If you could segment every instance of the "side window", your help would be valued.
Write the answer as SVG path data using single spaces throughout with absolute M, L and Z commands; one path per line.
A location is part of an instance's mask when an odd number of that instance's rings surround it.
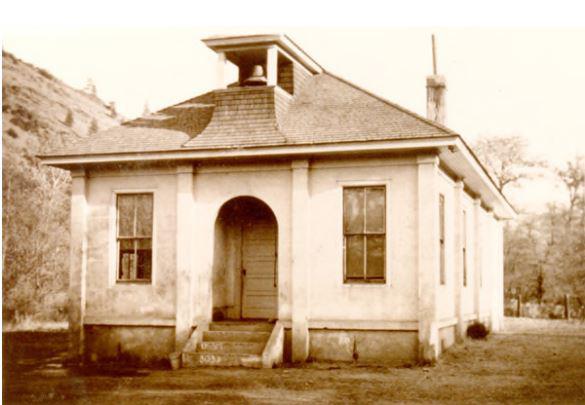
M 119 282 L 129 281 L 150 282 L 152 274 L 152 240 L 153 218 L 153 193 L 138 193 L 136 194 L 118 194 L 116 203 L 117 221 L 117 241 L 118 261 L 117 278 Z
M 344 282 L 385 282 L 386 242 L 386 186 L 368 186 L 366 187 L 343 187 L 343 221 L 344 243 Z
M 440 194 L 439 197 L 439 223 L 440 227 L 439 232 L 440 258 L 440 284 L 443 285 L 446 283 L 445 270 L 445 200 L 444 195 Z

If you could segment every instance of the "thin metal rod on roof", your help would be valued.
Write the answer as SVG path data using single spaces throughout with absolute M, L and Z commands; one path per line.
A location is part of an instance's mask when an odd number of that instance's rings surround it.
M 436 75 L 437 73 L 436 55 L 436 51 L 435 36 L 436 35 L 432 34 L 432 52 L 433 70 L 433 74 Z

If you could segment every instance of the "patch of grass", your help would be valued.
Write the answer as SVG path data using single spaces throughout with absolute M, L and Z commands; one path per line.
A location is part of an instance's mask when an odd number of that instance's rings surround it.
M 544 327 L 540 335 L 522 334 L 495 334 L 487 340 L 467 340 L 465 344 L 452 346 L 439 360 L 434 367 L 419 367 L 403 368 L 356 366 L 351 363 L 333 364 L 313 363 L 291 368 L 264 369 L 222 368 L 183 369 L 176 371 L 116 369 L 116 365 L 100 365 L 101 369 L 78 373 L 67 368 L 60 375 L 50 368 L 50 363 L 59 362 L 59 355 L 66 356 L 67 338 L 64 333 L 23 333 L 5 334 L 5 361 L 20 366 L 5 368 L 5 401 L 12 403 L 27 403 L 33 397 L 36 402 L 48 393 L 53 395 L 47 402 L 112 403 L 120 404 L 201 402 L 206 403 L 244 402 L 257 403 L 293 402 L 314 403 L 376 403 L 382 401 L 404 403 L 457 402 L 468 403 L 582 403 L 585 389 L 585 336 L 548 334 Z

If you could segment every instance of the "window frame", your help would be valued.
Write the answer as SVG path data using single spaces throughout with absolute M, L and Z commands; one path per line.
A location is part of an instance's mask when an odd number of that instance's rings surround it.
M 111 222 L 112 226 L 111 237 L 111 260 L 110 285 L 116 285 L 120 286 L 129 285 L 144 285 L 149 286 L 155 284 L 156 266 L 156 242 L 155 238 L 156 232 L 156 192 L 152 189 L 124 189 L 122 190 L 114 190 L 112 197 L 112 207 Z M 152 203 L 151 229 L 150 242 L 150 278 L 134 279 L 124 279 L 120 278 L 120 240 L 125 240 L 148 239 L 143 237 L 119 237 L 119 230 L 118 197 L 126 195 L 143 195 L 145 194 L 150 195 Z
M 345 182 L 341 186 L 341 197 L 342 203 L 341 222 L 342 244 L 343 284 L 349 285 L 356 284 L 368 285 L 369 284 L 386 284 L 388 279 L 387 263 L 388 251 L 388 192 L 389 188 L 387 182 Z M 382 217 L 383 228 L 383 232 L 369 232 L 365 229 L 367 222 L 367 205 L 364 201 L 364 230 L 360 233 L 346 233 L 345 228 L 345 214 L 346 210 L 345 189 L 364 189 L 364 200 L 366 197 L 366 189 L 382 189 L 384 198 L 384 206 L 382 210 L 383 218 Z M 364 278 L 347 278 L 347 236 L 360 235 L 364 236 L 364 265 L 363 269 L 364 273 Z M 381 278 L 368 278 L 367 273 L 367 239 L 368 235 L 374 235 L 381 236 L 383 241 L 383 274 Z
M 446 285 L 446 245 L 446 204 L 445 197 L 443 193 L 439 193 L 439 285 Z

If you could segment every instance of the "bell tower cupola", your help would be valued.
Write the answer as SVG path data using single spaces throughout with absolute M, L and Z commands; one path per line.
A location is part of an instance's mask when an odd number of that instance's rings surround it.
M 323 71 L 322 67 L 284 34 L 269 34 L 267 35 L 225 36 L 207 38 L 202 41 L 218 55 L 217 72 L 217 89 L 227 89 L 225 70 L 228 61 L 238 68 L 238 82 L 229 86 L 248 87 L 277 86 L 292 95 L 300 86 L 307 76 L 317 74 Z

